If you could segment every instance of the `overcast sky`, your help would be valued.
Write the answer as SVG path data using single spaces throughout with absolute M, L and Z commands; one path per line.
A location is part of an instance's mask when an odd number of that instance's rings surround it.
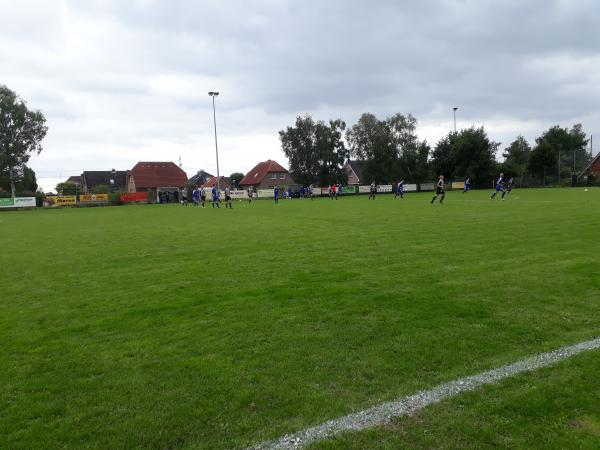
M 490 136 L 504 147 L 520 133 L 531 141 L 550 125 L 582 123 L 587 134 L 596 134 L 600 146 L 600 2 L 593 0 L 427 0 L 411 1 L 303 0 L 154 1 L 150 0 L 0 0 L 0 82 L 20 94 L 32 108 L 43 110 L 50 126 L 42 154 L 30 160 L 40 184 L 48 191 L 60 180 L 87 170 L 130 169 L 138 160 L 180 160 L 190 176 L 200 169 L 216 172 L 210 90 L 221 91 L 216 103 L 221 173 L 246 172 L 257 162 L 271 158 L 288 165 L 279 145 L 278 131 L 293 123 L 296 116 L 307 113 L 318 119 L 343 118 L 349 126 L 365 111 L 383 118 L 394 113 L 411 113 L 419 120 L 418 135 L 432 144 L 453 128 L 452 107 L 457 106 L 457 126 L 484 125 Z

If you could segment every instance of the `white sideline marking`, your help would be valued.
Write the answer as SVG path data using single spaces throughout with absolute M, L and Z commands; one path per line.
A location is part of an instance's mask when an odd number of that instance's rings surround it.
M 299 449 L 309 444 L 350 431 L 357 431 L 381 425 L 396 417 L 411 415 L 427 406 L 464 392 L 471 391 L 481 386 L 495 383 L 503 379 L 525 372 L 532 371 L 549 366 L 583 352 L 600 348 L 600 337 L 592 340 L 579 343 L 574 345 L 562 347 L 556 350 L 523 359 L 501 367 L 441 384 L 430 390 L 420 391 L 413 395 L 405 397 L 335 419 L 326 422 L 282 437 L 276 440 L 261 443 L 251 448 L 258 450 Z

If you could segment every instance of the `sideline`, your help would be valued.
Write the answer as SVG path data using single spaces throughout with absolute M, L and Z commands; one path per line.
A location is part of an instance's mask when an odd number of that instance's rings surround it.
M 464 392 L 471 391 L 481 386 L 492 384 L 509 377 L 547 367 L 586 351 L 594 350 L 600 348 L 600 337 L 595 339 L 568 346 L 562 347 L 553 351 L 526 358 L 501 367 L 441 384 L 430 390 L 420 391 L 413 395 L 405 397 L 335 419 L 326 422 L 282 437 L 276 440 L 264 442 L 250 448 L 256 450 L 268 450 L 299 449 L 309 444 L 338 435 L 345 432 L 362 430 L 384 424 L 393 418 L 413 414 L 427 406 Z

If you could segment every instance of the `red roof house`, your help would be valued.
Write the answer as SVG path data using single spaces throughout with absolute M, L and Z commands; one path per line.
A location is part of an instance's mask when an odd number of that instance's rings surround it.
M 169 188 L 177 189 L 182 188 L 187 184 L 188 180 L 187 175 L 182 169 L 172 162 L 138 162 L 129 173 L 128 188 L 129 192 L 144 192 L 150 189 Z
M 290 185 L 295 183 L 288 170 L 273 160 L 267 160 L 258 164 L 246 174 L 244 178 L 240 181 L 240 185 L 243 189 L 252 188 L 256 190 L 259 189 L 268 189 L 272 188 L 276 185 Z
M 222 176 L 221 176 L 219 181 L 219 185 L 220 189 L 224 189 L 228 187 L 230 189 L 234 189 L 234 187 L 229 178 Z M 217 177 L 213 175 L 207 182 L 202 185 L 202 187 L 211 189 L 212 187 L 217 185 Z

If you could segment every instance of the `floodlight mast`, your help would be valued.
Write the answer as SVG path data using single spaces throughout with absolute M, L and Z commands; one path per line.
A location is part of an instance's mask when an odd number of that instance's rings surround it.
M 453 109 L 454 117 L 454 130 L 455 134 L 457 132 L 456 119 L 456 112 L 458 109 L 458 107 L 454 107 Z
M 214 126 L 215 148 L 216 155 L 217 175 L 217 189 L 220 193 L 220 180 L 219 163 L 218 150 L 217 135 L 216 118 L 215 101 L 215 97 L 219 95 L 219 92 L 211 91 L 207 94 L 212 97 L 213 113 Z

